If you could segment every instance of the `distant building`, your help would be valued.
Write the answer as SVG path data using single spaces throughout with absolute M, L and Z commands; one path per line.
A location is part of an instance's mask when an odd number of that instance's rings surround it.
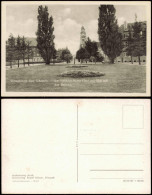
M 44 62 L 43 58 L 41 56 L 37 47 L 37 41 L 35 37 L 25 37 L 25 40 L 30 42 L 30 46 L 32 49 L 33 56 L 32 54 L 32 59 L 30 59 L 30 61 L 37 62 Z M 57 51 L 57 58 L 60 54 L 60 51 L 61 50 Z
M 32 51 L 29 56 L 29 61 L 31 62 L 42 62 L 44 61 L 40 54 L 38 49 L 37 47 L 37 43 L 36 38 L 26 37 L 25 36 L 25 41 L 27 41 L 31 44 L 29 44 Z M 29 55 L 25 54 L 25 62 L 27 62 L 28 60 L 28 56 Z M 20 63 L 23 63 L 23 60 L 21 55 L 19 62 L 20 60 Z M 8 45 L 8 41 L 6 41 L 6 48 Z M 14 56 L 14 61 L 15 61 L 17 60 Z M 15 38 L 15 43 L 17 40 L 17 38 Z
M 85 30 L 84 26 L 81 27 L 80 38 L 80 48 L 84 48 L 85 47 L 85 43 L 87 39 Z
M 36 38 L 28 37 L 26 37 L 25 40 L 30 42 L 30 47 L 32 48 L 33 54 L 33 59 L 31 59 L 35 62 L 40 62 L 44 61 L 40 54 L 38 49 L 37 46 L 37 42 Z
M 121 62 L 119 61 L 124 62 L 131 62 L 131 58 L 132 57 L 128 56 L 127 55 L 126 49 L 128 45 L 128 41 L 129 31 L 131 31 L 131 35 L 133 36 L 133 27 L 134 23 L 127 23 L 125 20 L 124 24 L 119 27 L 119 31 L 121 32 L 122 36 L 123 51 L 119 57 L 117 57 L 116 61 Z M 143 22 L 138 22 L 141 23 L 142 30 L 141 32 L 141 36 L 142 34 L 146 29 L 146 21 L 141 21 Z M 146 61 L 146 56 L 141 56 L 141 61 L 144 62 Z M 133 57 L 133 61 L 136 62 L 138 62 L 138 58 L 137 57 Z M 135 14 L 135 22 L 137 21 L 137 17 Z

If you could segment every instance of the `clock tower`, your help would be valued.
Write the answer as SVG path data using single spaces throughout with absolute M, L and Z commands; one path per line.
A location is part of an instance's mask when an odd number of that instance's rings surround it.
M 82 25 L 80 35 L 80 48 L 84 48 L 85 46 L 86 38 L 86 34 L 85 29 Z

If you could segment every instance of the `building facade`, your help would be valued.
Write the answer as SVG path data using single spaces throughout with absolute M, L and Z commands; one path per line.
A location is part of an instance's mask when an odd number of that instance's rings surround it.
M 131 32 L 131 36 L 133 37 L 133 27 L 134 23 L 127 23 L 125 20 L 124 24 L 119 27 L 119 31 L 121 32 L 122 36 L 122 40 L 123 50 L 120 56 L 118 57 L 117 57 L 116 61 L 119 62 L 131 62 L 131 56 L 127 56 L 126 47 L 127 49 L 128 43 L 129 32 Z M 141 36 L 146 30 L 146 21 L 142 21 L 144 22 L 139 22 L 141 25 L 142 30 L 141 31 Z M 141 62 L 145 62 L 146 60 L 146 56 L 141 56 L 140 58 Z M 138 57 L 133 57 L 133 62 L 138 62 Z M 135 16 L 135 23 L 137 20 L 137 16 Z

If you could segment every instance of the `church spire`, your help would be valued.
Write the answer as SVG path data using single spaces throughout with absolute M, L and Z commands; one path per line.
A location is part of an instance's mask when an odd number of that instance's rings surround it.
M 137 22 L 137 14 L 135 12 L 135 22 Z
M 80 48 L 84 48 L 85 46 L 86 38 L 86 34 L 84 26 L 81 27 L 80 38 Z

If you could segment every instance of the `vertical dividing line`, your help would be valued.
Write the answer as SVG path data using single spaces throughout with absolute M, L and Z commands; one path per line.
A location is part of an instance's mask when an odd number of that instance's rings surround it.
M 77 149 L 77 183 L 78 181 L 78 147 Z
M 78 140 L 78 104 L 77 106 L 77 142 Z
M 77 144 L 76 142 L 77 150 L 77 183 L 78 181 L 78 134 L 79 136 L 78 131 L 78 104 L 77 106 L 77 142 L 76 140 Z

